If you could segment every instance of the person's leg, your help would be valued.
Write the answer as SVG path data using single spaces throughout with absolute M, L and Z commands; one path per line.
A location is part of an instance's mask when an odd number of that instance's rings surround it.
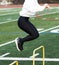
M 21 38 L 23 42 L 30 41 L 35 39 L 40 36 L 39 35 L 39 34 L 37 30 L 31 22 L 29 22 L 28 18 L 24 17 L 26 18 L 20 18 L 18 21 L 18 26 L 24 31 L 30 35 L 25 36 L 27 37 Z
M 23 44 L 24 42 L 33 40 L 37 38 L 38 36 L 39 38 L 39 34 L 37 30 L 32 23 L 30 23 L 28 19 L 30 18 L 24 17 L 20 17 L 18 21 L 18 24 L 19 28 L 20 28 L 27 33 L 29 34 L 25 37 L 23 38 L 18 38 L 18 41 L 16 41 L 17 48 L 19 51 L 19 48 L 22 52 L 23 48 Z

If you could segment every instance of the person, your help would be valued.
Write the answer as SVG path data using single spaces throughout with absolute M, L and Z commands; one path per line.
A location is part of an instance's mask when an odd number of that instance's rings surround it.
M 18 20 L 18 24 L 19 28 L 20 28 L 29 35 L 25 36 L 27 37 L 21 38 L 16 38 L 15 40 L 16 46 L 19 51 L 22 51 L 23 49 L 24 42 L 30 41 L 35 39 L 39 37 L 39 34 L 35 26 L 30 22 L 29 18 L 34 16 L 35 14 L 36 16 L 36 12 L 41 11 L 42 11 L 46 8 L 47 8 L 51 7 L 47 4 L 45 4 L 41 6 L 38 2 L 37 0 L 25 0 L 21 11 L 20 12 L 20 16 Z

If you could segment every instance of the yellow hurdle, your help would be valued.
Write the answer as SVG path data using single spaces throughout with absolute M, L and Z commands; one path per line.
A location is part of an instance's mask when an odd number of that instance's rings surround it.
M 8 65 L 14 65 L 14 64 L 18 65 L 18 61 L 15 61 L 10 64 Z
M 44 62 L 45 54 L 45 50 L 44 46 L 41 46 L 39 47 L 35 49 L 34 48 L 33 55 L 33 65 L 35 65 L 35 52 L 38 50 L 42 49 L 43 56 L 42 59 L 42 64 L 45 65 L 45 60 Z

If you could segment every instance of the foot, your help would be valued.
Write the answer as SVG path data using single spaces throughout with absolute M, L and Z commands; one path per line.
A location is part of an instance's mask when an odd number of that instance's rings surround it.
M 23 49 L 23 43 L 20 38 L 16 38 L 15 40 L 16 46 L 18 51 L 22 51 Z

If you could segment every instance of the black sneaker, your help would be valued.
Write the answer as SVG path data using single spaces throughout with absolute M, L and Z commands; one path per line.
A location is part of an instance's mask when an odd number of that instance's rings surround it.
M 23 44 L 20 38 L 16 38 L 15 40 L 16 46 L 18 51 L 22 51 L 23 49 Z

